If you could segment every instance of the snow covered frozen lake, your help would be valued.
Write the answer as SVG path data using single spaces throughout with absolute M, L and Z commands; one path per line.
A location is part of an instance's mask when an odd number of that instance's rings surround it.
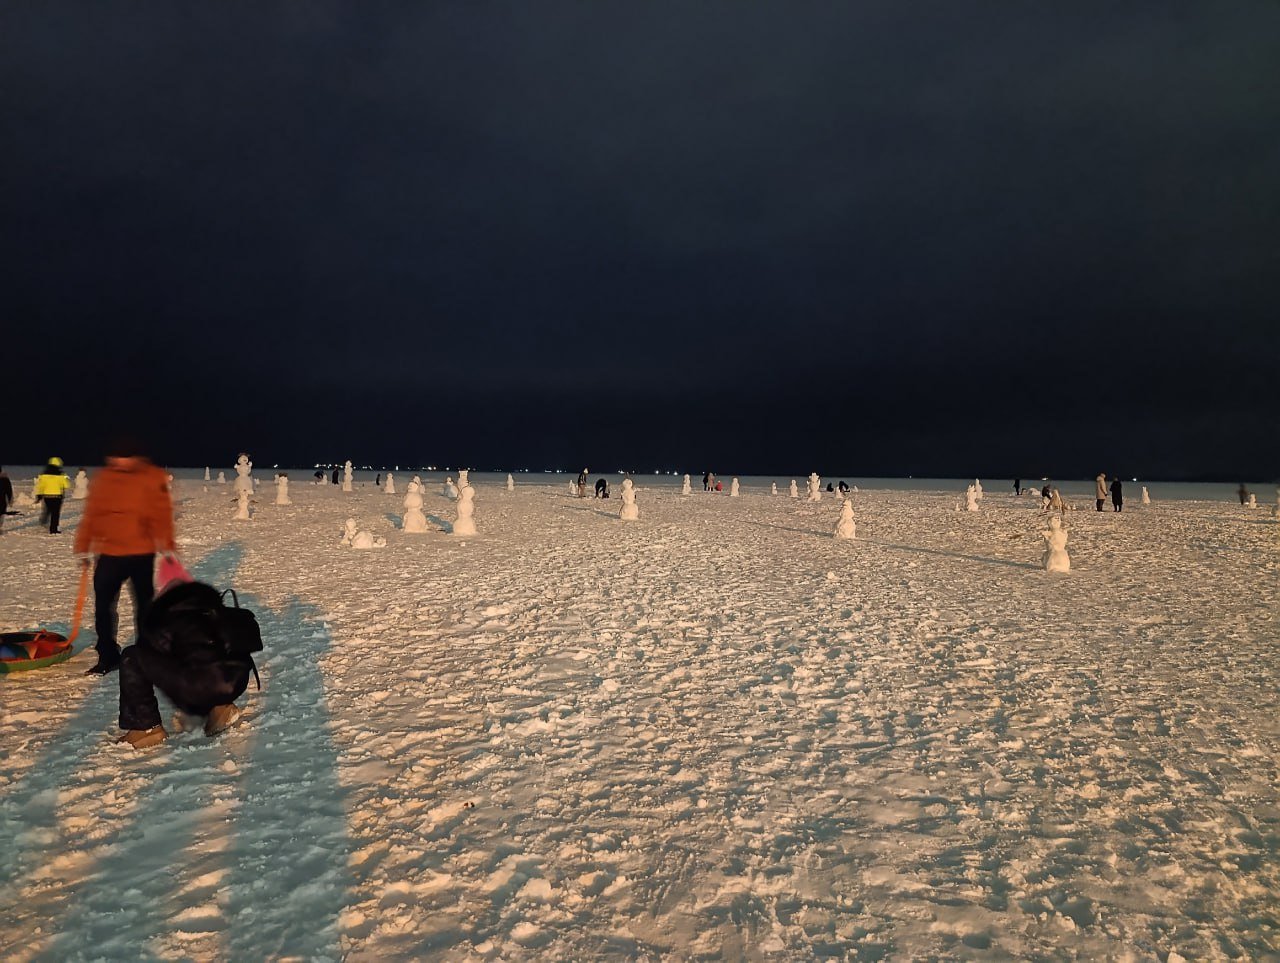
M 606 502 L 569 497 L 568 475 L 518 474 L 514 493 L 495 475 L 475 475 L 477 537 L 400 533 L 401 499 L 365 483 L 351 494 L 309 484 L 310 470 L 290 472 L 292 507 L 276 507 L 268 467 L 251 522 L 235 522 L 231 490 L 179 473 L 178 539 L 196 576 L 237 590 L 264 625 L 263 692 L 248 692 L 246 722 L 215 741 L 190 731 L 145 754 L 116 744 L 116 680 L 84 677 L 92 656 L 0 680 L 0 959 L 689 959 L 1280 958 L 1280 606 L 1280 527 L 1270 514 L 1275 491 L 1258 486 L 1259 509 L 1240 507 L 1230 487 L 1152 484 L 1148 508 L 1131 482 L 1123 514 L 1092 512 L 1091 483 L 1067 486 L 1070 575 L 1042 572 L 1039 498 L 1013 498 L 1010 480 L 987 481 L 981 512 L 955 512 L 965 484 L 856 480 L 857 540 L 833 540 L 839 499 L 811 503 L 767 495 L 767 479 L 744 479 L 743 496 L 679 494 L 679 479 L 638 475 L 640 521 L 619 522 L 617 492 Z M 78 575 L 69 551 L 80 505 L 68 501 L 61 539 L 40 532 L 32 514 L 7 520 L 0 542 L 0 629 L 67 628 Z M 337 545 L 348 515 L 390 544 L 365 553 Z M 446 529 L 455 508 L 430 473 L 423 511 Z

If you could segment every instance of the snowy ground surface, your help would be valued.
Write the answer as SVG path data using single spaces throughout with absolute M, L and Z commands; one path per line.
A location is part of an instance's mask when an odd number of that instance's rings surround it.
M 116 680 L 84 677 L 92 652 L 54 668 L 0 679 L 0 959 L 146 959 L 896 958 L 1280 959 L 1279 528 L 1268 513 L 1224 501 L 1139 502 L 1134 489 L 1125 513 L 1070 512 L 1071 575 L 1041 572 L 1038 501 L 989 488 L 980 513 L 956 513 L 957 492 L 860 491 L 857 541 L 833 540 L 838 500 L 811 505 L 749 487 L 739 499 L 640 485 L 640 521 L 619 522 L 618 503 L 569 498 L 564 476 L 524 476 L 513 494 L 488 475 L 478 482 L 478 538 L 400 534 L 401 496 L 292 484 L 293 507 L 275 507 L 268 470 L 252 522 L 234 522 L 230 488 L 180 482 L 180 543 L 198 577 L 237 588 L 264 625 L 263 691 L 246 695 L 247 721 L 216 741 L 190 730 L 146 754 L 115 744 Z M 31 516 L 8 520 L 0 545 L 0 628 L 66 627 L 76 584 L 69 539 L 40 533 Z M 390 545 L 359 554 L 336 544 L 348 514 Z M 424 509 L 444 529 L 454 510 L 432 475 Z

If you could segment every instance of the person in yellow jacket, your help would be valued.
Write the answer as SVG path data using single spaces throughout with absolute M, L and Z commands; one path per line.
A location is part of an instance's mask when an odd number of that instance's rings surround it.
M 72 482 L 63 470 L 63 461 L 59 458 L 53 456 L 36 480 L 34 491 L 35 498 L 42 503 L 42 525 L 47 519 L 50 534 L 60 534 L 60 516 L 64 496 Z

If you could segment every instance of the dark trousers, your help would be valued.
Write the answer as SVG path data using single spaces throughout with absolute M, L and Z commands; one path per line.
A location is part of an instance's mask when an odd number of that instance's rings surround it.
M 1101 513 L 1104 510 L 1105 498 L 1097 498 L 1096 501 L 1096 510 Z
M 63 500 L 63 496 L 44 496 L 42 518 L 47 515 L 50 534 L 59 532 L 60 517 Z
M 1113 510 L 1116 512 L 1121 512 L 1122 510 L 1123 500 L 1113 497 Z
M 119 726 L 125 730 L 148 730 L 162 724 L 155 689 L 159 689 L 182 711 L 191 715 L 207 716 L 215 706 L 231 703 L 245 691 L 250 674 L 249 665 L 236 662 L 184 663 L 145 644 L 135 644 L 124 649 L 120 657 L 120 695 Z
M 112 663 L 120 660 L 120 648 L 117 642 L 118 620 L 118 599 L 122 586 L 128 580 L 133 595 L 135 614 L 135 628 L 139 634 L 154 595 L 153 573 L 155 555 L 148 554 L 125 556 L 100 556 L 95 567 L 94 576 L 96 647 L 100 658 Z

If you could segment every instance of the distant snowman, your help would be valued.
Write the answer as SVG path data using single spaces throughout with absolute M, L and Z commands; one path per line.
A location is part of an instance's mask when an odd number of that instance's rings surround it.
M 474 505 L 475 491 L 473 487 L 465 483 L 458 492 L 457 517 L 453 525 L 453 534 L 459 536 L 473 536 L 477 534 L 474 518 Z M 460 482 L 464 481 L 464 473 L 460 471 L 459 478 Z
M 799 497 L 797 480 L 793 479 L 790 482 L 789 491 L 790 497 L 795 499 Z
M 246 489 L 239 489 L 237 492 L 237 499 L 238 505 L 235 520 L 251 520 L 250 507 L 250 491 Z
M 82 468 L 76 473 L 74 488 L 72 495 L 72 500 L 83 500 L 87 498 L 88 494 L 88 475 Z
M 509 472 L 506 479 L 506 490 L 510 492 L 515 490 L 515 483 L 513 477 Z
M 1248 507 L 1251 509 L 1256 509 L 1258 506 L 1256 496 L 1253 492 L 1249 494 Z
M 822 494 L 820 477 L 815 473 L 811 473 L 808 479 L 808 502 L 820 502 Z
M 731 481 L 729 496 L 735 498 L 740 497 L 740 489 L 739 480 L 737 477 L 733 477 Z
M 1066 548 L 1068 537 L 1059 515 L 1052 515 L 1049 519 L 1049 530 L 1042 532 L 1042 536 L 1045 540 L 1046 547 L 1043 559 L 1043 564 L 1046 571 L 1066 573 L 1070 571 L 1070 559 Z
M 204 475 L 203 480 L 207 482 L 211 481 L 211 472 L 210 467 L 207 466 L 204 471 Z
M 981 501 L 983 497 L 983 489 L 979 479 L 975 479 L 973 487 L 975 491 L 977 500 Z
M 345 521 L 343 534 L 340 544 L 354 549 L 363 550 L 378 548 L 386 547 L 386 538 L 379 536 L 375 536 L 367 531 L 359 530 L 355 518 L 349 518 Z
M 247 453 L 240 453 L 234 466 L 237 476 L 234 487 L 237 492 L 243 491 L 252 493 L 254 487 L 251 474 L 252 464 Z
M 568 487 L 570 494 L 576 496 L 578 493 L 578 487 L 574 479 L 570 478 L 568 481 Z
M 855 539 L 856 531 L 852 500 L 845 498 L 841 507 L 841 511 L 835 531 L 835 537 L 839 539 Z
M 978 497 L 977 491 L 974 485 L 969 485 L 966 490 L 965 497 L 966 497 L 965 510 L 969 512 L 975 512 L 979 510 Z
M 639 512 L 634 485 L 630 478 L 624 478 L 622 485 L 620 519 L 628 521 L 638 520 Z
M 1146 505 L 1150 505 L 1151 503 L 1150 495 L 1146 486 L 1142 486 L 1141 491 L 1141 504 Z
M 351 461 L 347 460 L 344 465 L 342 478 L 341 489 L 344 492 L 349 493 L 353 491 L 353 466 Z
M 286 506 L 292 504 L 288 491 L 288 478 L 286 474 L 281 473 L 276 476 L 275 483 L 277 490 L 275 505 Z
M 388 472 L 384 484 L 384 493 L 395 495 L 396 491 L 393 473 Z
M 403 531 L 407 533 L 419 534 L 428 532 L 429 530 L 426 517 L 422 510 L 423 502 L 420 486 L 416 481 L 410 481 L 403 500 L 404 514 L 402 524 Z
M 459 494 L 458 489 L 455 485 L 452 476 L 447 476 L 443 488 L 443 492 L 444 496 L 454 500 L 458 498 Z
M 692 494 L 690 475 L 686 474 L 683 477 L 681 493 L 684 497 Z
M 226 485 L 226 477 L 224 471 L 219 471 L 217 478 L 217 484 L 222 485 Z
M 771 485 L 771 493 L 770 491 L 771 496 L 775 496 L 778 494 L 778 490 L 776 482 L 772 482 Z

